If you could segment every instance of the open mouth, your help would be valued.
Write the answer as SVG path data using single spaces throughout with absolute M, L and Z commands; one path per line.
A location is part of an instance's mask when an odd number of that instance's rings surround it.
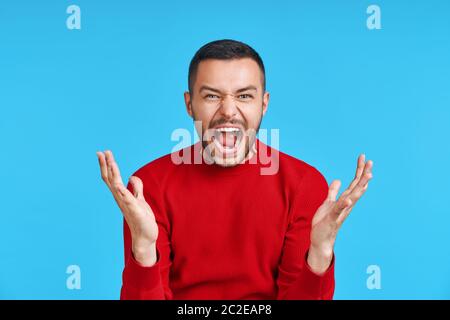
M 235 154 L 238 150 L 238 148 L 243 139 L 243 130 L 239 127 L 231 127 L 220 127 L 214 128 L 214 133 L 213 131 L 212 139 L 219 152 L 224 155 L 230 155 Z

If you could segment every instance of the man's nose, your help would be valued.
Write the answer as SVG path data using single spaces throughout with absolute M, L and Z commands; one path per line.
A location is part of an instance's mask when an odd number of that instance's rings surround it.
M 221 115 L 225 118 L 233 118 L 237 115 L 238 111 L 238 106 L 237 108 L 236 102 L 233 96 L 231 95 L 226 95 L 225 97 L 224 95 L 222 102 L 221 101 L 220 111 Z

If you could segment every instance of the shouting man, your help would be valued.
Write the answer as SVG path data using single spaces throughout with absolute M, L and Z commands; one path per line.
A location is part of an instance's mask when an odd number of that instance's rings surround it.
M 358 156 L 355 178 L 347 189 L 337 198 L 341 182 L 335 179 L 329 186 L 323 176 L 315 167 L 281 152 L 261 142 L 256 136 L 269 102 L 269 95 L 265 87 L 265 71 L 263 61 L 255 50 L 244 43 L 232 40 L 219 40 L 207 44 L 200 48 L 191 60 L 188 78 L 189 91 L 184 94 L 186 109 L 195 122 L 200 141 L 188 147 L 152 161 L 135 172 L 125 187 L 111 151 L 98 152 L 101 175 L 114 197 L 124 217 L 125 262 L 121 299 L 332 299 L 334 292 L 334 246 L 338 230 L 358 200 L 368 188 L 368 183 L 372 176 L 372 161 L 365 161 L 365 155 Z M 262 153 L 270 155 L 270 160 L 276 162 L 276 171 L 263 174 Z

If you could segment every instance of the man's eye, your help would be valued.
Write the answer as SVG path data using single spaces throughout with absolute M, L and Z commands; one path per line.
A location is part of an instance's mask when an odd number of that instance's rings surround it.
M 220 98 L 216 95 L 210 94 L 208 94 L 204 97 L 207 99 L 211 99 L 209 100 L 213 99 L 217 99 Z
M 248 100 L 248 99 L 252 99 L 253 97 L 252 95 L 248 94 L 242 94 L 238 96 L 240 100 L 241 99 Z

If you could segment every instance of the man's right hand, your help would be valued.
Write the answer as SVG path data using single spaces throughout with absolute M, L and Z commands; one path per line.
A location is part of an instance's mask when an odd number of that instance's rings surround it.
M 137 262 L 144 266 L 151 266 L 155 264 L 157 259 L 156 248 L 156 242 L 158 235 L 158 228 L 153 211 L 145 200 L 143 193 L 143 183 L 138 177 L 132 176 L 129 181 L 133 188 L 134 195 L 124 186 L 117 163 L 115 161 L 111 151 L 97 152 L 101 173 L 102 180 L 106 183 L 119 207 L 130 229 L 132 240 L 132 252 Z

